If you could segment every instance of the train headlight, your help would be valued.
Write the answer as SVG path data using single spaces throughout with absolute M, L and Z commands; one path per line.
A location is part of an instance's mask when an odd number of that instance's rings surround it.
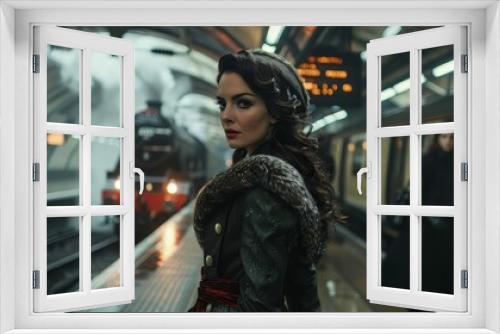
M 167 192 L 171 194 L 175 194 L 178 190 L 178 187 L 175 181 L 172 180 L 171 182 L 170 180 L 166 187 Z
M 116 179 L 114 182 L 114 188 L 117 190 L 121 189 L 120 188 L 120 179 Z
M 153 184 L 151 183 L 147 183 L 146 185 L 146 189 L 149 193 L 150 192 L 153 190 Z

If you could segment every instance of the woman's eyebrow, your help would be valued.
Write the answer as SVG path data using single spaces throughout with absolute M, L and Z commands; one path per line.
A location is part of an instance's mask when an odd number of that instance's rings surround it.
M 256 96 L 255 94 L 249 93 L 241 93 L 234 95 L 232 98 L 233 100 L 241 96 L 246 95 Z M 216 96 L 217 100 L 224 100 L 224 98 L 220 96 L 216 95 L 218 96 Z

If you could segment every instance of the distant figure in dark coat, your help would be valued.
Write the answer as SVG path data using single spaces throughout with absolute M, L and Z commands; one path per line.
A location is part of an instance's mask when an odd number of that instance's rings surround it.
M 422 217 L 422 291 L 453 294 L 453 217 Z M 433 143 L 422 159 L 422 205 L 439 206 L 454 206 L 453 184 L 454 180 L 453 157 L 453 134 L 439 134 L 434 136 Z M 409 278 L 410 220 L 406 217 L 387 216 L 392 218 L 393 222 L 397 221 L 400 228 L 399 235 L 390 248 L 382 264 L 382 286 L 409 289 L 410 283 Z M 395 204 L 404 205 L 409 205 L 409 189 L 401 193 Z

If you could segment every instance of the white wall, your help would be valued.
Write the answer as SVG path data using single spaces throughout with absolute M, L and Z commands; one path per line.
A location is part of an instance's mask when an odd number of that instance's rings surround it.
M 8 223 L 14 221 L 14 210 L 5 210 L 6 207 L 14 208 L 14 198 L 15 177 L 14 169 L 14 145 L 7 145 L 3 143 L 13 143 L 14 134 L 15 110 L 13 101 L 14 91 L 14 84 L 7 79 L 14 77 L 14 10 L 10 7 L 0 2 L 0 119 L 0 236 L 0 243 L 6 246 L 0 249 L 12 256 L 0 256 L 0 273 L 5 279 L 0 280 L 0 333 L 14 328 L 14 308 L 11 302 L 14 298 L 14 238 L 12 229 L 7 229 Z
M 490 226 L 486 229 L 494 232 L 486 235 L 485 252 L 492 254 L 499 254 L 500 246 L 498 242 L 500 233 L 499 219 L 500 215 L 500 206 L 497 200 L 500 195 L 500 161 L 498 152 L 500 140 L 500 135 L 498 130 L 500 127 L 500 90 L 499 80 L 500 76 L 500 42 L 498 35 L 500 28 L 500 5 L 497 3 L 488 7 L 486 21 L 486 60 L 486 82 L 485 86 L 486 100 L 490 101 L 490 108 L 496 112 L 485 112 L 485 128 L 487 136 L 485 151 L 486 158 L 485 173 L 488 177 L 486 184 L 485 223 Z M 498 282 L 490 281 L 500 276 L 499 269 L 500 257 L 491 257 L 489 261 L 485 264 L 485 273 L 486 285 L 491 284 L 497 288 L 486 292 L 486 310 L 496 310 L 496 312 L 486 312 L 486 327 L 496 332 L 500 332 L 500 320 L 498 316 L 500 308 L 500 290 L 498 287 Z

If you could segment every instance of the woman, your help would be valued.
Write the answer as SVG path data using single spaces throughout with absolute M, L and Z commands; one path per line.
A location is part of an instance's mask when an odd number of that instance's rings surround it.
M 189 310 L 194 312 L 247 311 L 261 312 L 280 311 L 320 311 L 320 305 L 317 290 L 315 265 L 324 252 L 328 223 L 337 220 L 339 216 L 333 202 L 334 194 L 322 165 L 315 153 L 318 147 L 317 140 L 308 137 L 303 132 L 308 114 L 309 97 L 295 69 L 283 58 L 259 49 L 255 49 L 226 55 L 220 58 L 219 65 L 217 101 L 220 107 L 220 120 L 230 147 L 234 149 L 232 167 L 217 175 L 198 192 L 194 213 L 194 227 L 198 241 L 204 252 L 204 262 L 196 304 Z

